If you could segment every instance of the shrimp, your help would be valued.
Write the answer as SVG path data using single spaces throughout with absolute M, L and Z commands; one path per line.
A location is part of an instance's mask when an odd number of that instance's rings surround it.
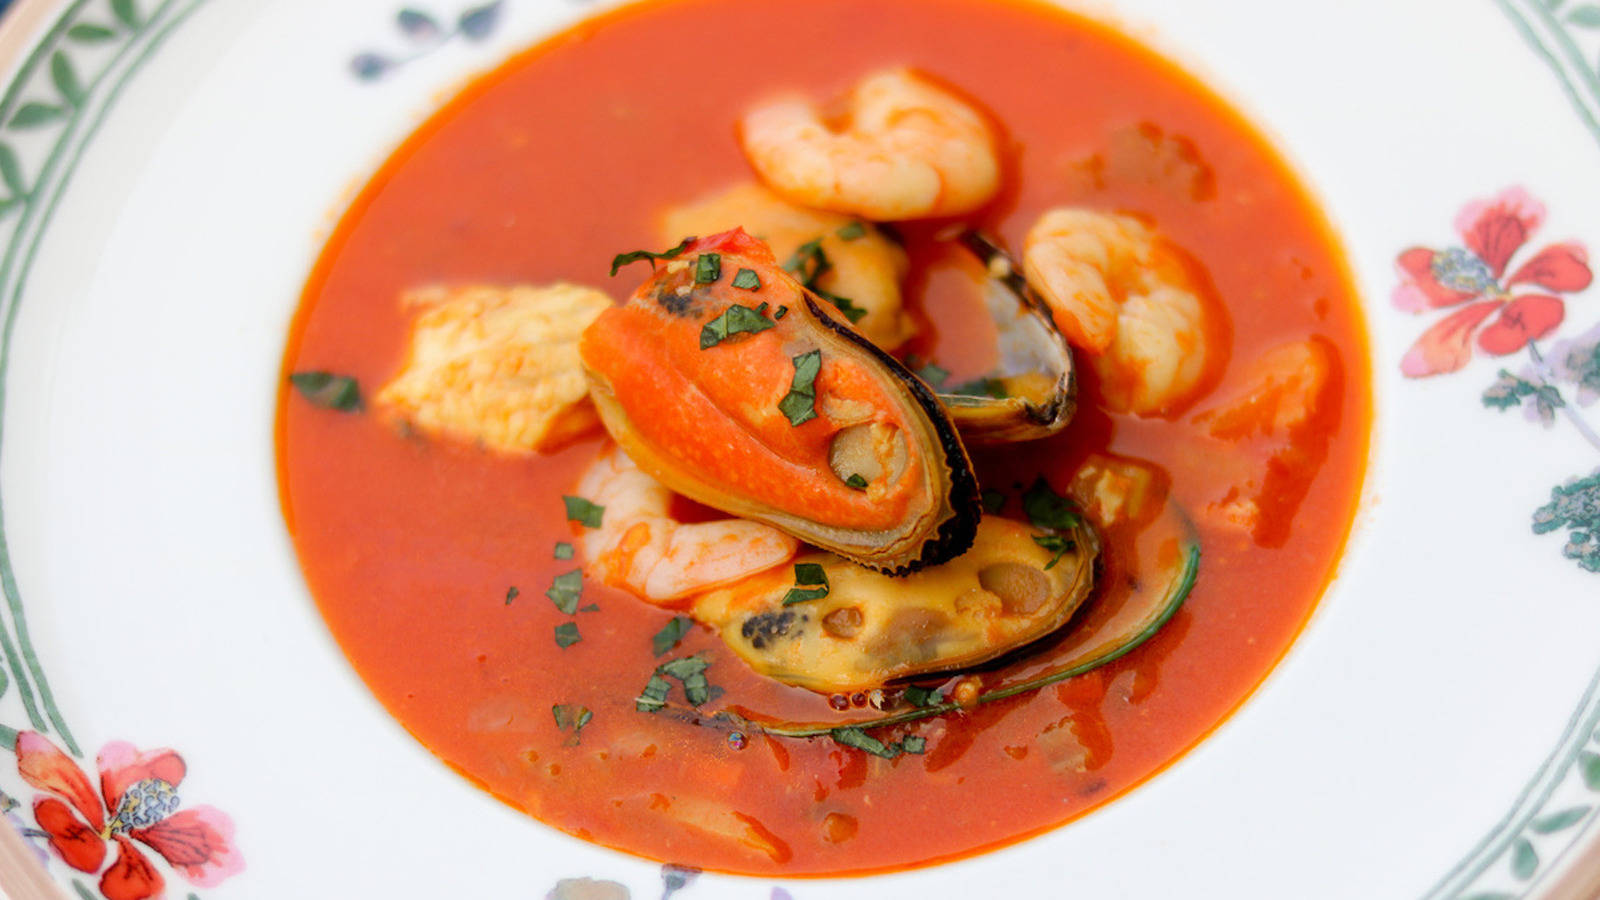
M 377 406 L 388 419 L 424 433 L 477 444 L 495 452 L 513 454 L 548 451 L 599 427 L 578 353 L 579 336 L 613 302 L 599 290 L 567 284 L 542 287 L 469 286 L 453 289 L 432 288 L 411 292 L 402 299 L 402 306 L 422 311 L 414 320 L 405 367 L 377 396 Z
M 599 455 L 580 480 L 579 495 L 603 508 L 600 527 L 585 532 L 580 541 L 592 573 L 608 585 L 625 589 L 651 603 L 662 605 L 742 580 L 786 563 L 798 554 L 798 542 L 783 532 L 755 522 L 733 518 L 685 525 L 670 516 L 673 494 L 613 445 Z
M 813 285 L 831 297 L 843 298 L 863 313 L 854 324 L 867 338 L 885 351 L 894 351 L 916 332 L 912 319 L 902 308 L 901 284 L 910 267 L 904 250 L 875 227 L 845 215 L 795 206 L 758 183 L 746 183 L 668 211 L 662 220 L 661 241 L 664 246 L 677 243 L 683 236 L 715 234 L 740 227 L 768 244 L 779 260 L 792 258 L 801 248 L 813 242 L 828 266 L 815 277 Z
M 894 69 L 868 76 L 848 96 L 848 112 L 842 129 L 831 129 L 812 102 L 797 96 L 779 97 L 751 109 L 740 122 L 740 136 L 747 159 L 763 180 L 794 203 L 886 221 L 964 214 L 985 205 L 998 193 L 1000 174 L 996 132 L 983 115 L 963 100 L 907 69 Z
M 1092 363 L 1100 377 L 1108 406 L 1114 411 L 1158 416 L 1174 412 L 1197 393 L 1218 352 L 1218 309 L 1204 299 L 1177 250 L 1166 244 L 1153 229 L 1130 217 L 1064 207 L 1044 214 L 1026 237 L 1024 264 L 1026 280 L 1048 303 L 1058 326 L 1071 343 L 1093 354 Z

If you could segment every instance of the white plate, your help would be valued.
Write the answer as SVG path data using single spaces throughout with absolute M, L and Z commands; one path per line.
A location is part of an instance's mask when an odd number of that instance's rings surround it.
M 305 274 L 350 191 L 461 80 L 590 10 L 568 1 L 507 0 L 484 40 L 457 38 L 377 81 L 352 77 L 352 57 L 365 48 L 398 48 L 392 0 L 76 0 L 33 0 L 11 13 L 8 91 L 0 101 L 0 309 L 3 313 L 0 497 L 4 504 L 1 725 L 40 732 L 89 773 L 137 748 L 175 747 L 187 765 L 181 807 L 231 836 L 189 872 L 144 851 L 175 897 L 541 896 L 564 878 L 609 879 L 641 899 L 663 892 L 661 868 L 566 837 L 503 806 L 439 764 L 376 705 L 329 637 L 299 577 L 278 510 L 271 430 L 282 342 Z M 1445 312 L 1412 315 L 1390 305 L 1401 250 L 1462 244 L 1453 224 L 1465 204 L 1518 188 L 1545 213 L 1519 261 L 1552 242 L 1600 243 L 1599 9 L 1576 0 L 1307 4 L 1238 0 L 1125 0 L 1114 16 L 1189 65 L 1271 131 L 1320 195 L 1350 251 L 1373 331 L 1378 412 L 1368 500 L 1336 585 L 1287 659 L 1241 712 L 1178 764 L 1111 806 L 1035 840 L 957 864 L 876 878 L 782 884 L 793 898 L 990 896 L 1525 897 L 1554 885 L 1600 816 L 1600 577 L 1562 555 L 1567 532 L 1535 535 L 1532 516 L 1557 486 L 1600 467 L 1600 441 L 1580 426 L 1595 398 L 1556 378 L 1566 405 L 1546 422 L 1484 406 L 1499 369 L 1533 371 L 1527 351 L 1426 380 L 1401 375 L 1408 346 Z M 1553 362 L 1563 341 L 1600 340 L 1600 288 L 1560 294 L 1567 321 L 1539 345 Z M 682 898 L 780 896 L 770 880 L 701 875 Z M 10 815 L 37 850 L 32 788 L 0 757 L 0 789 L 21 803 Z M 46 871 L 70 895 L 98 897 L 97 881 L 41 850 Z

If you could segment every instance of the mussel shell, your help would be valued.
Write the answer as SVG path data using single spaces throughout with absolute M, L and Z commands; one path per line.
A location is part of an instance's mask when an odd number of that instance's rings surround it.
M 979 443 L 1000 443 L 1033 440 L 1049 436 L 1063 430 L 1076 412 L 1076 377 L 1071 348 L 1057 328 L 1047 307 L 1027 284 L 1004 250 L 976 231 L 963 232 L 959 242 L 983 263 L 987 272 L 984 301 L 1000 335 L 1000 364 L 986 380 L 1002 387 L 1003 397 L 946 393 L 938 394 L 964 438 Z
M 586 333 L 580 348 L 596 408 L 610 434 L 639 467 L 679 494 L 735 516 L 763 522 L 869 568 L 898 575 L 954 558 L 970 547 L 981 515 L 978 486 L 968 456 L 948 412 L 921 380 L 862 335 L 829 304 L 814 295 L 783 270 L 763 244 L 738 231 L 701 240 L 684 251 L 683 260 L 719 253 L 722 276 L 712 284 L 697 284 L 689 267 L 666 266 L 637 290 L 624 307 L 607 311 Z M 907 458 L 895 466 L 884 464 L 864 491 L 849 487 L 829 460 L 841 432 L 884 422 Z M 817 381 L 816 418 L 796 427 L 776 412 L 795 369 L 790 361 L 812 350 L 821 350 L 823 370 Z M 703 327 L 737 304 L 752 308 L 761 303 L 788 313 L 765 329 L 704 349 L 698 339 Z M 731 288 L 732 273 L 747 268 L 759 274 L 759 290 Z M 868 385 L 854 394 L 827 394 L 832 371 L 841 385 L 853 378 Z M 629 367 L 658 367 L 647 390 L 633 380 L 643 376 Z M 846 403 L 867 419 L 851 420 L 832 411 Z

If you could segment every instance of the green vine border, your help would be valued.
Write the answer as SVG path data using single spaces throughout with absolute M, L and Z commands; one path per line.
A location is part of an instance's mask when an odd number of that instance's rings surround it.
M 147 16 L 139 7 L 140 0 L 74 0 L 28 55 L 0 98 L 0 271 L 0 443 L 4 436 L 7 377 L 14 329 L 31 265 L 62 195 L 86 147 L 130 79 L 165 41 L 205 0 L 161 0 Z M 1424 896 L 1429 900 L 1517 900 L 1558 864 L 1600 812 L 1600 675 L 1598 671 L 1555 750 L 1545 761 L 1501 822 Z M 1588 129 L 1600 143 L 1600 67 L 1593 52 L 1600 44 L 1600 5 L 1562 0 L 1495 0 L 1533 50 L 1550 66 Z M 75 758 L 85 756 L 61 714 L 30 636 L 3 525 L 3 498 L 0 494 L 0 674 L 0 700 L 11 698 L 13 685 L 30 729 L 57 737 Z M 11 748 L 18 729 L 0 723 L 0 745 Z M 79 897 L 91 900 L 98 895 L 79 880 L 69 882 Z

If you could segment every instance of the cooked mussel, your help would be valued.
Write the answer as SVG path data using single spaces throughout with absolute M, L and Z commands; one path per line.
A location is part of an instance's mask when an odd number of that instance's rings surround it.
M 976 231 L 963 232 L 959 242 L 981 262 L 984 274 L 974 276 L 981 282 L 984 302 L 999 335 L 998 361 L 994 369 L 959 392 L 939 392 L 939 399 L 948 409 L 963 437 L 971 442 L 996 443 L 1031 440 L 1049 436 L 1066 427 L 1076 410 L 1076 381 L 1070 347 L 1056 327 L 1047 307 L 1032 291 L 1004 251 Z
M 822 692 L 845 692 L 881 686 L 893 679 L 961 669 L 987 661 L 1056 631 L 1069 620 L 1091 591 L 1099 543 L 1093 531 L 1081 521 L 1048 550 L 1034 539 L 1038 531 L 1020 522 L 986 515 L 979 526 L 972 549 L 958 558 L 897 580 L 867 571 L 831 554 L 815 553 L 799 557 L 794 568 L 779 568 L 695 599 L 693 617 L 718 629 L 727 645 L 757 671 L 780 681 Z
M 970 547 L 980 514 L 977 484 L 950 416 L 920 380 L 861 335 L 836 309 L 807 290 L 780 266 L 767 246 L 737 230 L 678 246 L 624 306 L 608 310 L 585 332 L 579 348 L 597 409 L 609 433 L 642 469 L 678 493 L 736 516 L 764 522 L 837 555 L 887 573 L 901 574 L 951 559 Z

